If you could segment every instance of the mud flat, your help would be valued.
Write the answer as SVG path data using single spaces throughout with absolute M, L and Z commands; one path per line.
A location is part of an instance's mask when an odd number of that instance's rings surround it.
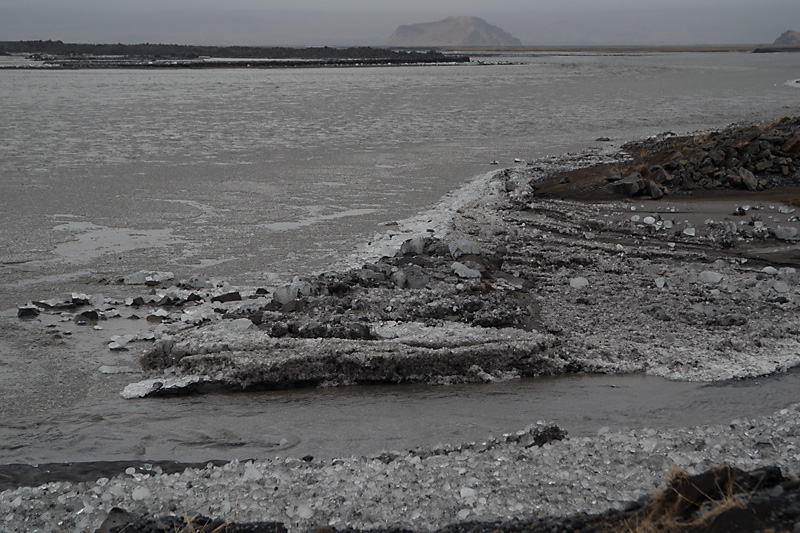
M 433 230 L 404 240 L 394 256 L 378 257 L 356 269 L 304 277 L 273 290 L 223 291 L 201 277 L 174 283 L 168 276 L 150 275 L 151 294 L 124 302 L 86 301 L 72 312 L 97 321 L 116 306 L 136 311 L 159 323 L 154 345 L 141 360 L 149 376 L 126 387 L 124 397 L 370 383 L 445 383 L 482 382 L 565 372 L 644 373 L 678 380 L 719 381 L 780 373 L 800 364 L 797 189 L 800 142 L 796 119 L 777 123 L 682 139 L 670 135 L 629 146 L 612 158 L 591 153 L 543 160 L 496 172 L 480 198 L 459 208 L 445 234 Z M 432 530 L 456 522 L 538 517 L 626 508 L 660 484 L 673 466 L 694 473 L 726 462 L 746 470 L 778 466 L 786 476 L 798 475 L 797 404 L 769 417 L 681 430 L 600 431 L 596 437 L 535 439 L 559 432 L 544 423 L 489 442 L 325 462 L 295 459 L 255 462 L 167 475 L 137 472 L 92 483 L 56 483 L 1 493 L 0 512 L 19 530 L 61 522 L 66 529 L 97 527 L 115 505 L 135 514 L 179 514 L 194 509 L 226 520 L 279 522 L 296 531 L 315 526 Z M 35 316 L 59 305 L 32 303 L 19 312 Z

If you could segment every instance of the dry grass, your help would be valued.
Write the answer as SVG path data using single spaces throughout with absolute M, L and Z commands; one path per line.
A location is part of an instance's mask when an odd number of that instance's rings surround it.
M 744 509 L 748 507 L 754 491 L 746 492 L 736 485 L 733 478 L 733 470 L 721 467 L 713 470 L 725 476 L 716 480 L 714 490 L 709 494 L 690 481 L 691 477 L 683 470 L 674 468 L 667 476 L 667 487 L 655 494 L 651 504 L 636 518 L 625 523 L 623 529 L 629 533 L 652 533 L 675 532 L 691 529 L 708 529 L 718 517 L 733 509 Z M 711 503 L 710 509 L 693 518 L 697 511 Z M 686 492 L 695 492 L 694 498 L 687 498 Z
M 226 522 L 220 525 L 212 530 L 208 531 L 205 528 L 205 524 L 199 524 L 198 519 L 203 515 L 197 514 L 190 516 L 186 512 L 184 515 L 185 526 L 178 529 L 174 533 L 197 533 L 201 532 L 208 533 L 224 533 L 230 523 Z

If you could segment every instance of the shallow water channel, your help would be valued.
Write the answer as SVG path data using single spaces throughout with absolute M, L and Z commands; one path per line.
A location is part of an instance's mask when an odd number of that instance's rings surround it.
M 334 389 L 308 389 L 268 392 L 191 396 L 134 400 L 112 400 L 98 404 L 78 406 L 1 429 L 0 463 L 44 463 L 86 461 L 172 460 L 185 462 L 311 455 L 318 459 L 367 454 L 441 444 L 479 441 L 544 420 L 558 424 L 572 436 L 595 435 L 600 428 L 660 428 L 727 423 L 736 418 L 766 415 L 800 400 L 800 368 L 789 373 L 765 378 L 709 384 L 676 382 L 645 376 L 576 375 L 536 378 L 482 385 L 428 386 L 362 386 Z

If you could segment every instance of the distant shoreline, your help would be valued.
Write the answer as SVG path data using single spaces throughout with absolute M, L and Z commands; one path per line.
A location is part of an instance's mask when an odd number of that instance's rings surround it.
M 203 59 L 189 60 L 167 60 L 155 58 L 90 58 L 58 57 L 36 58 L 34 63 L 23 65 L 0 65 L 0 70 L 11 69 L 50 70 L 115 69 L 188 69 L 202 70 L 215 69 L 283 69 L 387 66 L 418 66 L 469 63 L 469 57 L 463 56 L 438 60 L 414 59 L 401 60 L 388 58 L 343 59 L 278 60 L 260 59 L 240 60 L 236 59 L 208 61 Z
M 433 49 L 438 51 L 483 52 L 551 53 L 555 52 L 568 53 L 649 53 L 690 52 L 751 52 L 755 53 L 772 52 L 800 52 L 800 47 L 757 44 L 729 44 L 727 45 L 593 45 L 531 46 L 490 48 L 486 47 L 475 48 L 467 47 L 434 47 Z M 412 47 L 407 50 L 414 50 Z
M 49 41 L 32 41 L 0 42 L 0 56 L 22 56 L 34 62 L 22 65 L 8 65 L 3 68 L 93 69 L 128 68 L 144 69 L 161 68 L 219 69 L 224 68 L 293 68 L 359 66 L 417 65 L 470 62 L 469 56 L 430 50 L 397 50 L 367 47 L 351 47 L 347 48 L 329 47 L 292 48 L 288 47 L 198 46 L 163 44 L 80 44 Z

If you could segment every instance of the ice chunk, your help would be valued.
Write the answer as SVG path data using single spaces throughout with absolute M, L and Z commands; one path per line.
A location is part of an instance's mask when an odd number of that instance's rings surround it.
M 451 267 L 454 273 L 458 276 L 464 278 L 481 278 L 481 272 L 475 269 L 470 268 L 462 263 L 458 262 L 454 262 Z
M 481 255 L 482 252 L 479 243 L 465 239 L 459 239 L 448 244 L 449 251 L 453 257 L 457 259 L 463 255 L 469 254 L 474 255 Z
M 250 463 L 245 467 L 245 471 L 242 477 L 243 480 L 248 481 L 256 481 L 260 480 L 264 477 L 261 471 L 251 463 Z
M 174 274 L 171 272 L 141 271 L 123 277 L 123 283 L 127 285 L 133 285 L 158 284 L 162 282 L 174 279 Z
M 115 335 L 111 337 L 111 341 L 108 346 L 110 350 L 122 350 L 126 349 L 127 344 L 131 342 L 135 337 L 132 333 L 127 335 Z
M 582 289 L 589 286 L 589 282 L 587 278 L 583 277 L 578 277 L 570 279 L 570 286 L 575 289 Z
M 150 496 L 150 492 L 148 488 L 143 486 L 139 486 L 133 490 L 132 495 L 133 500 L 138 501 L 142 501 Z
M 780 240 L 784 240 L 788 241 L 792 240 L 796 238 L 798 234 L 798 229 L 794 227 L 787 227 L 779 226 L 774 228 L 773 232 L 776 238 Z
M 252 321 L 248 318 L 240 318 L 230 321 L 226 321 L 220 324 L 220 327 L 230 332 L 235 333 L 243 332 L 250 328 L 254 325 Z
M 703 271 L 700 275 L 700 280 L 705 283 L 716 284 L 720 282 L 723 278 L 722 274 L 716 272 L 710 271 Z

